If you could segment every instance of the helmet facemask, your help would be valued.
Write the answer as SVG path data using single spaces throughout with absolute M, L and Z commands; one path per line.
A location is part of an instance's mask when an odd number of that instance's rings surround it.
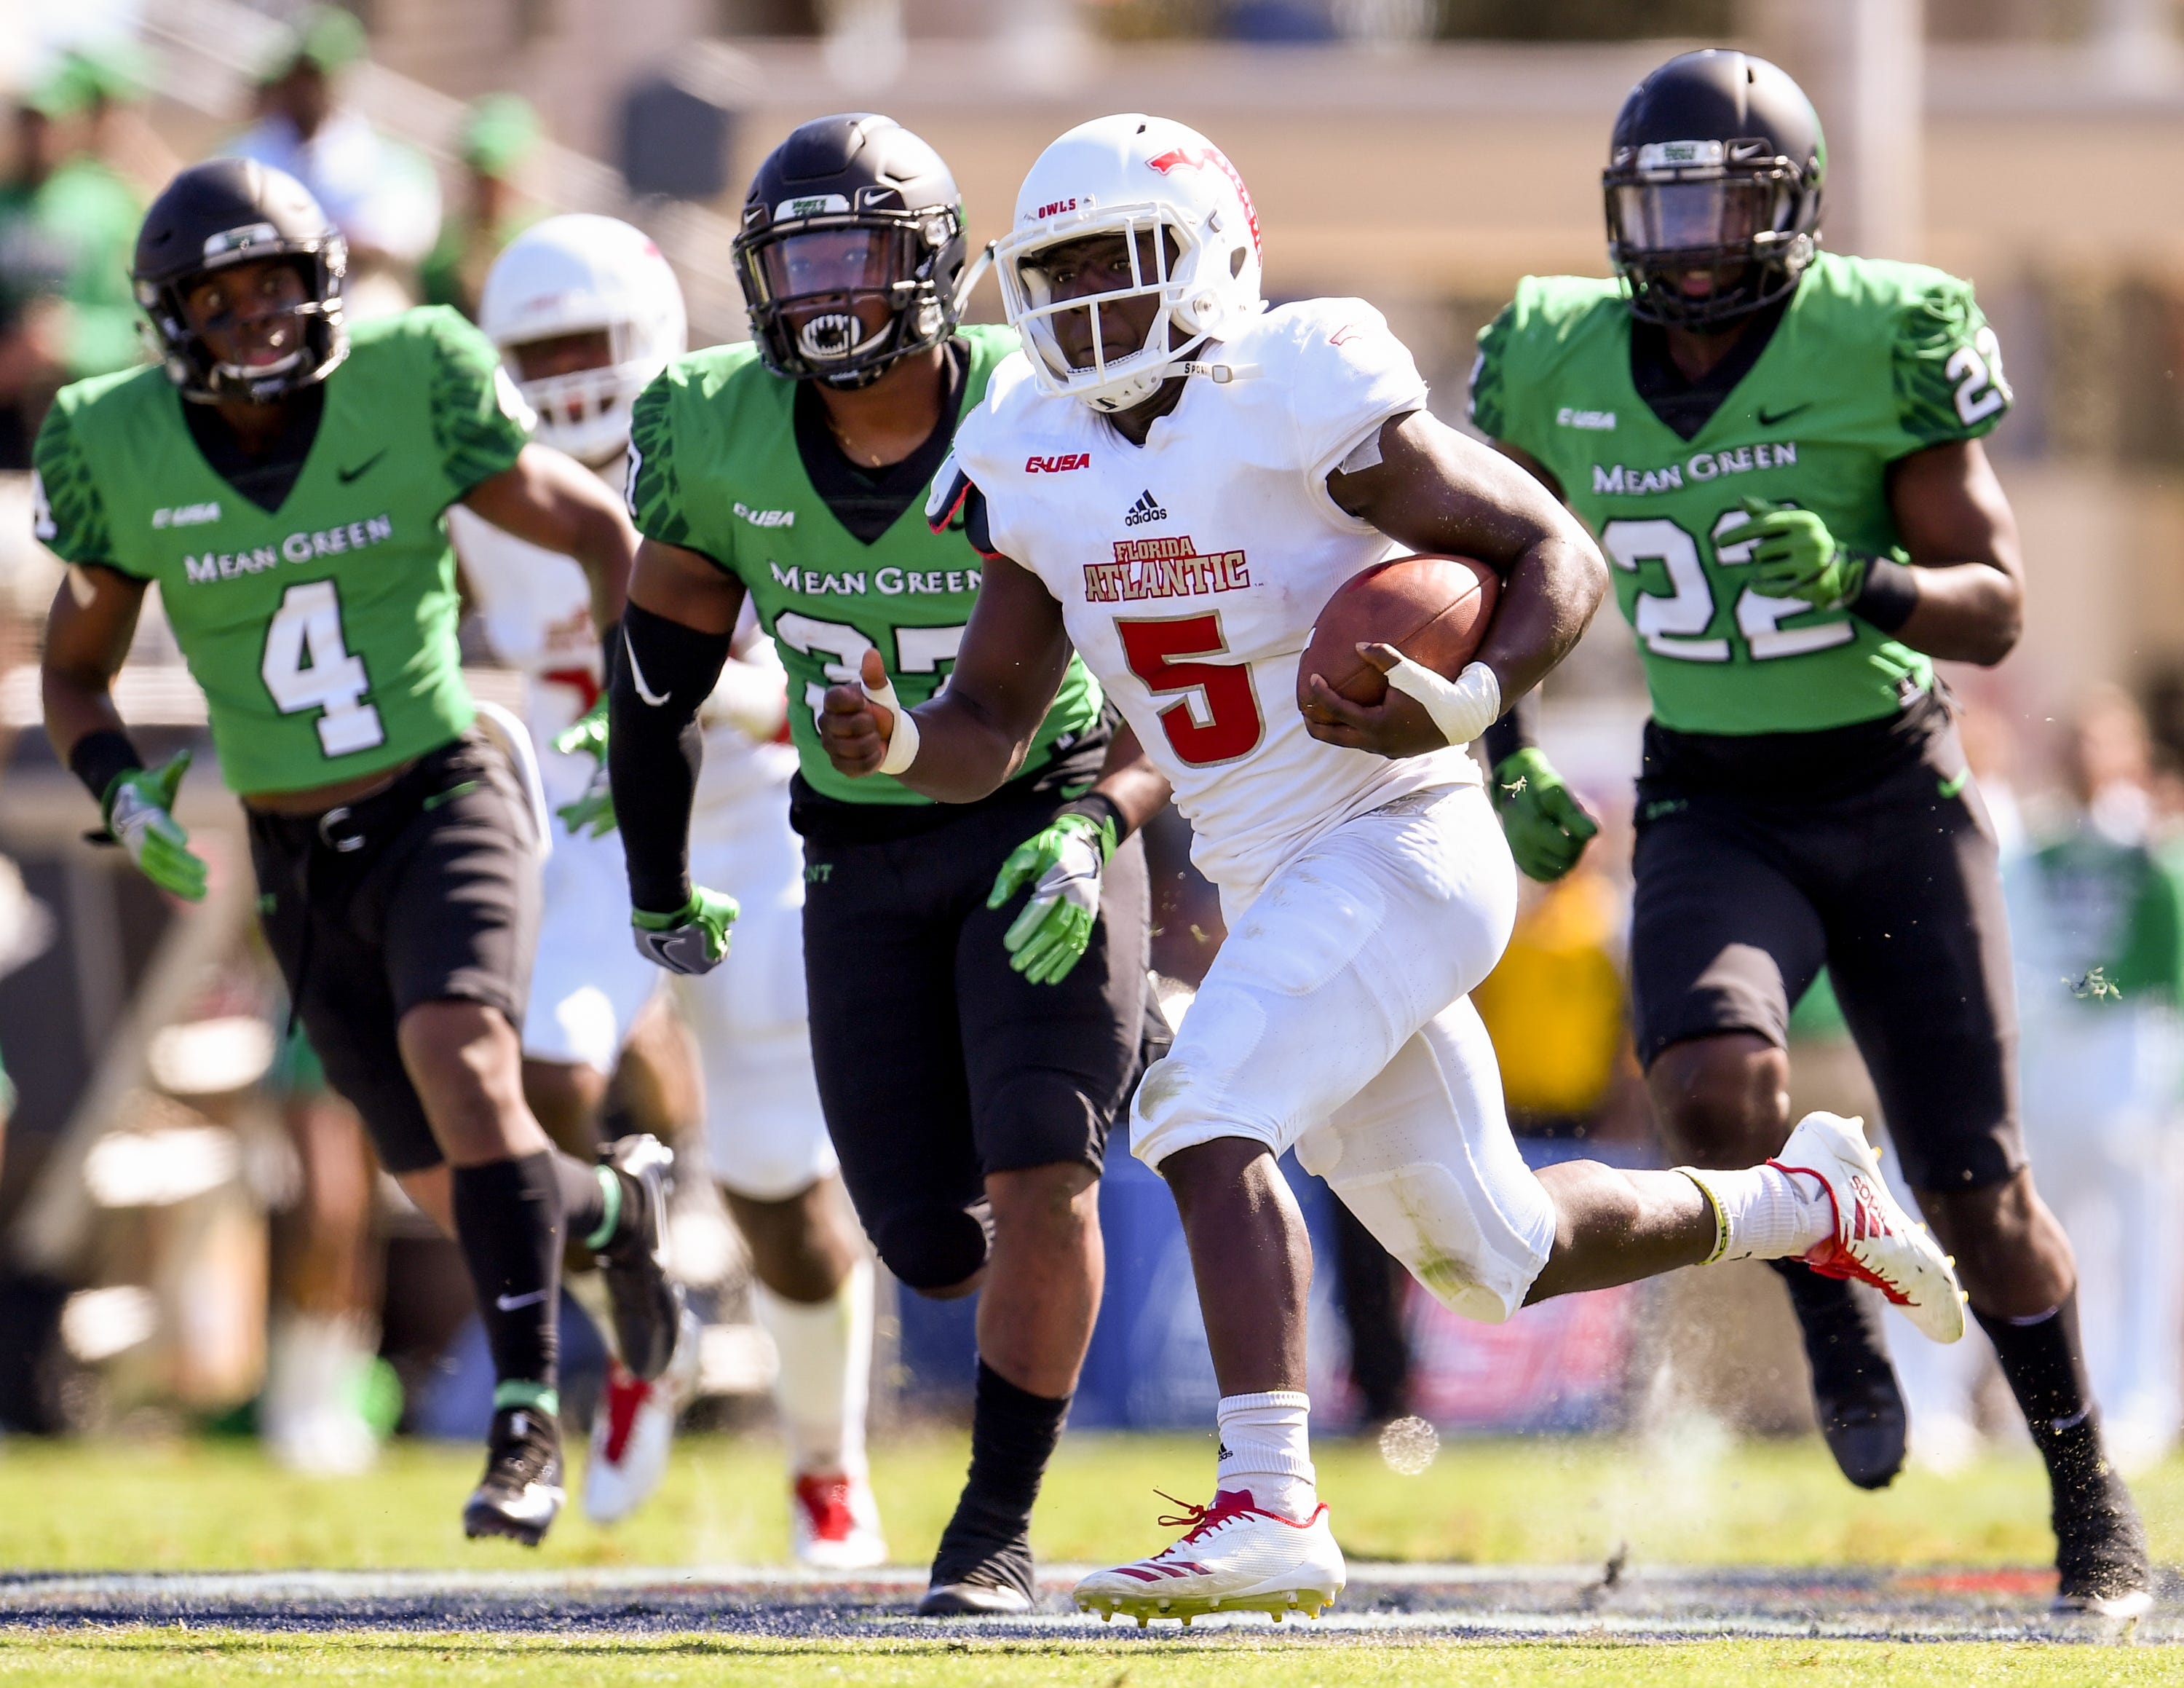
M 541 442 L 588 464 L 599 464 L 627 450 L 632 405 L 660 369 L 660 358 L 642 344 L 639 326 L 628 317 L 604 321 L 593 329 L 571 328 L 532 341 L 516 341 L 502 345 L 503 359 L 521 395 L 538 417 L 536 436 Z M 532 378 L 523 375 L 523 348 L 584 333 L 604 337 L 604 361 L 585 367 Z
M 1696 142 L 1647 144 L 1602 175 L 1611 260 L 1630 286 L 1632 313 L 1642 321 L 1703 332 L 1721 329 L 1789 294 L 1817 250 L 1814 233 L 1797 226 L 1805 194 L 1803 172 L 1791 159 L 1773 156 L 1724 161 L 1745 143 Z M 1685 279 L 1695 273 L 1710 278 L 1704 292 L 1686 292 Z M 1808 221 L 1817 219 L 1817 190 L 1811 194 Z
M 766 366 L 777 375 L 850 390 L 869 385 L 900 359 L 935 346 L 954 330 L 956 303 L 941 287 L 943 261 L 961 238 L 961 216 L 955 208 L 853 210 L 844 206 L 748 227 L 735 243 L 736 260 L 755 340 Z
M 1199 232 L 1167 204 L 1150 201 L 1103 209 L 1089 208 L 1050 218 L 1001 240 L 995 254 L 1008 318 L 1033 354 L 1033 369 L 1041 388 L 1052 395 L 1076 397 L 1103 413 L 1128 410 L 1151 395 L 1217 327 L 1218 303 L 1197 283 L 1206 247 Z M 1120 237 L 1129 255 L 1128 283 L 1105 291 L 1057 299 L 1044 257 L 1100 237 Z M 1139 348 L 1117 358 L 1106 355 L 1102 313 L 1133 299 L 1156 299 L 1159 306 Z M 1054 333 L 1056 318 L 1078 310 L 1085 313 L 1089 331 L 1089 366 L 1072 364 Z
M 269 224 L 238 230 L 206 243 L 208 263 L 166 281 L 138 280 L 134 289 L 148 320 L 144 326 L 147 341 L 185 399 L 203 403 L 239 400 L 254 403 L 276 402 L 323 379 L 346 358 L 348 348 L 342 293 L 347 257 L 345 243 L 337 233 L 314 241 L 281 240 Z M 199 329 L 191 324 L 187 299 L 213 274 L 270 258 L 286 260 L 300 276 L 304 296 L 283 313 L 294 319 L 293 348 L 277 361 L 248 366 L 220 361 Z

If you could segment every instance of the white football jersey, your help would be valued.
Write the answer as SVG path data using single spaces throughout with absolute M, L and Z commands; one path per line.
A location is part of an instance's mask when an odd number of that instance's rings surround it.
M 956 471 L 983 495 L 992 550 L 1034 573 L 1058 600 L 1074 646 L 1134 728 L 1196 831 L 1194 859 L 1236 908 L 1320 833 L 1355 815 L 1423 790 L 1478 781 L 1476 764 L 1459 748 L 1399 761 L 1313 740 L 1295 702 L 1298 664 L 1322 606 L 1345 581 L 1401 549 L 1334 504 L 1324 486 L 1329 473 L 1390 416 L 1426 406 L 1427 389 L 1410 355 L 1375 309 L 1358 299 L 1319 299 L 1273 309 L 1200 357 L 1236 372 L 1226 383 L 1198 375 L 1139 448 L 1080 401 L 1042 394 L 1021 352 L 995 370 L 985 402 L 961 427 L 955 446 Z
M 526 676 L 525 720 L 533 737 L 549 805 L 558 808 L 581 796 L 596 765 L 588 754 L 568 755 L 553 749 L 553 739 L 593 707 L 603 685 L 601 652 L 591 612 L 589 587 L 581 564 L 503 531 L 459 503 L 447 511 L 448 530 L 488 640 L 498 657 Z M 694 824 L 702 824 L 705 810 L 761 794 L 783 802 L 796 756 L 785 742 L 757 743 L 709 709 L 700 713 L 706 724 L 704 764 L 694 805 Z M 757 640 L 749 652 L 756 661 L 778 668 L 767 640 Z M 622 470 L 617 459 L 610 475 L 617 480 Z M 722 686 L 732 683 L 733 659 Z

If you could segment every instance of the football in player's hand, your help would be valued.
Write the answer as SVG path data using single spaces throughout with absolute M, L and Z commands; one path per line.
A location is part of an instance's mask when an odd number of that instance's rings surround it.
M 1384 642 L 1429 668 L 1453 679 L 1472 658 L 1483 640 L 1498 595 L 1499 579 L 1486 564 L 1465 557 L 1423 554 L 1395 558 L 1360 573 L 1340 587 L 1321 611 L 1298 668 L 1298 705 L 1308 718 L 1318 718 L 1325 713 L 1310 701 L 1309 679 L 1316 672 L 1340 696 L 1363 706 L 1378 705 L 1388 692 L 1385 677 L 1357 651 L 1359 643 Z

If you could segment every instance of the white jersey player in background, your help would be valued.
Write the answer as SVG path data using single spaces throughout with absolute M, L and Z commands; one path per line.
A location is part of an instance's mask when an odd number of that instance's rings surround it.
M 456 512 L 449 523 L 465 580 L 495 651 L 526 675 L 526 716 L 556 820 L 523 1045 L 526 1095 L 547 1128 L 578 1151 L 588 1147 L 617 1062 L 643 1067 L 624 1090 L 657 1106 L 690 1089 L 679 1033 L 659 1022 L 663 991 L 696 1037 L 703 1076 L 706 1159 L 752 1251 L 755 1312 L 780 1354 L 775 1392 L 791 1462 L 794 1549 L 806 1564 L 850 1569 L 882 1562 L 887 1554 L 865 1468 L 864 1431 L 872 1329 L 872 1270 L 849 1221 L 811 1067 L 801 959 L 802 852 L 788 822 L 787 782 L 797 763 L 783 738 L 785 681 L 764 639 L 738 648 L 702 718 L 708 738 L 691 831 L 693 868 L 708 883 L 737 885 L 743 907 L 729 959 L 705 977 L 668 978 L 630 944 L 626 872 L 597 754 L 555 748 L 601 696 L 601 645 L 577 567 Z M 649 237 L 616 219 L 581 215 L 552 217 L 521 234 L 496 260 L 482 293 L 480 319 L 539 419 L 538 435 L 621 484 L 632 401 L 687 342 L 683 301 L 671 270 Z M 681 1389 L 636 1379 L 616 1363 L 594 1423 L 583 1501 L 594 1519 L 621 1518 L 651 1491 L 663 1476 Z
M 955 517 L 993 558 L 947 689 L 914 712 L 900 712 L 876 652 L 865 658 L 864 685 L 829 691 L 822 731 L 844 772 L 885 771 L 942 801 L 972 801 L 1006 778 L 1075 647 L 1128 719 L 1196 828 L 1195 860 L 1221 889 L 1230 934 L 1167 1058 L 1149 1070 L 1132 1109 L 1132 1151 L 1167 1177 L 1182 1212 L 1221 1392 L 1217 1492 L 1165 1553 L 1088 1578 L 1079 1606 L 1146 1618 L 1240 1608 L 1318 1613 L 1346 1577 L 1308 1455 L 1304 1337 L 1310 1245 L 1276 1158 L 1290 1147 L 1432 1291 L 1464 1316 L 1499 1322 L 1527 1302 L 1715 1260 L 1795 1255 L 1881 1283 L 1937 1337 L 1961 1334 L 1961 1297 L 1947 1261 L 1889 1196 L 1857 1128 L 1827 1115 L 1805 1120 L 1774 1164 L 1737 1171 L 1624 1172 L 1588 1161 L 1529 1171 L 1507 1130 L 1491 1045 L 1466 996 L 1497 960 L 1514 919 L 1514 869 L 1465 745 L 1567 653 L 1603 593 L 1607 567 L 1578 523 L 1513 466 L 1433 420 L 1413 362 L 1374 309 L 1354 299 L 1263 306 L 1257 218 L 1234 166 L 1203 137 L 1171 120 L 1127 115 L 1080 126 L 1034 165 L 997 256 L 1009 315 L 1024 340 L 961 428 L 932 514 Z M 1502 577 L 1501 604 L 1476 659 L 1453 681 L 1368 646 L 1403 694 L 1366 709 L 1310 681 L 1310 720 L 1299 707 L 1299 660 L 1328 596 L 1361 570 L 1409 549 L 1475 556 Z

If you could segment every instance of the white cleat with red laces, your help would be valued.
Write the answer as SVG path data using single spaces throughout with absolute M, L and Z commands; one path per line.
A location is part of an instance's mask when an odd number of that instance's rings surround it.
M 653 1380 L 640 1379 L 616 1359 L 610 1359 L 606 1381 L 593 1416 L 582 1497 L 585 1515 L 597 1523 L 611 1523 L 628 1516 L 656 1490 L 665 1478 L 680 1410 L 694 1391 L 699 1373 L 700 1326 L 695 1314 L 685 1307 L 673 1356 L 667 1371 Z
M 1802 1258 L 1816 1272 L 1869 1283 L 1900 1308 L 1922 1333 L 1940 1343 L 1953 1343 L 1965 1333 L 1965 1297 L 1947 1257 L 1923 1225 L 1914 1221 L 1890 1193 L 1858 1122 L 1817 1111 L 1800 1121 L 1780 1154 L 1768 1163 L 1785 1171 L 1814 1177 L 1821 1183 L 1835 1208 L 1835 1236 L 1807 1252 Z
M 1211 1506 L 1189 1506 L 1182 1517 L 1162 1517 L 1162 1524 L 1186 1527 L 1186 1534 L 1167 1550 L 1149 1558 L 1095 1573 L 1078 1584 L 1073 1595 L 1077 1607 L 1111 1620 L 1118 1614 L 1136 1618 L 1141 1629 L 1153 1618 L 1177 1618 L 1188 1624 L 1193 1618 L 1213 1613 L 1263 1610 L 1279 1622 L 1293 1612 L 1316 1618 L 1340 1596 L 1346 1579 L 1346 1562 L 1329 1528 L 1328 1507 L 1321 1504 L 1308 1520 L 1300 1522 L 1256 1507 L 1250 1491 L 1217 1491 Z
M 876 1501 L 868 1481 L 862 1477 L 806 1475 L 794 1479 L 791 1498 L 793 1549 L 797 1562 L 810 1568 L 831 1570 L 866 1570 L 886 1563 L 889 1551 L 882 1530 Z

